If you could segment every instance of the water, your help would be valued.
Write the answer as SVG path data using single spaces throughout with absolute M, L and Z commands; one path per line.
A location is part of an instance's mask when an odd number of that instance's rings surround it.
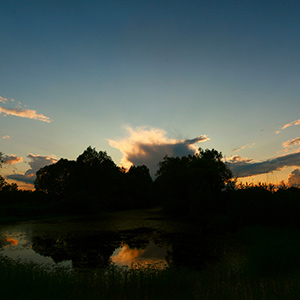
M 68 266 L 78 270 L 89 269 L 102 269 L 114 264 L 120 267 L 126 266 L 132 268 L 146 267 L 165 268 L 170 265 L 202 268 L 207 262 L 215 260 L 224 252 L 224 248 L 220 243 L 216 243 L 216 238 L 208 238 L 202 235 L 200 230 L 190 225 L 173 220 L 165 220 L 157 210 L 148 210 L 146 211 L 134 211 L 103 214 L 98 216 L 61 218 L 38 221 L 25 222 L 13 225 L 1 226 L 0 233 L 0 254 L 14 259 L 29 260 L 40 264 L 44 264 Z

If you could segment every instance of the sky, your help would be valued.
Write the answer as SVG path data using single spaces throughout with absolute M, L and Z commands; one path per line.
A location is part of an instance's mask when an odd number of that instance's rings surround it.
M 2 0 L 0 6 L 0 151 L 4 153 L 5 162 L 0 172 L 11 182 L 15 182 L 22 188 L 32 188 L 36 170 L 61 158 L 76 159 L 89 145 L 100 151 L 106 151 L 117 165 L 146 164 L 154 176 L 159 161 L 166 155 L 172 156 L 192 154 L 200 147 L 219 150 L 237 177 L 249 182 L 277 183 L 282 180 L 295 185 L 300 184 L 300 20 L 300 2 L 287 0 L 259 1 L 178 1 L 111 0 L 93 1 L 30 1 Z

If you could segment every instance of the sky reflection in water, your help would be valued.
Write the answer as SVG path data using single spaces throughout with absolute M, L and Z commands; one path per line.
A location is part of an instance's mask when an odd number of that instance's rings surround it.
M 114 250 L 110 258 L 112 264 L 122 267 L 136 268 L 143 267 L 148 267 L 160 269 L 167 267 L 166 257 L 168 252 L 168 247 L 159 247 L 151 240 L 146 248 L 130 248 L 129 244 L 123 243 Z M 14 259 L 29 260 L 39 264 L 56 265 L 71 267 L 73 266 L 72 260 L 65 260 L 59 263 L 55 262 L 51 256 L 45 256 L 34 251 L 30 233 L 18 231 L 1 231 L 1 242 L 0 255 L 4 255 Z

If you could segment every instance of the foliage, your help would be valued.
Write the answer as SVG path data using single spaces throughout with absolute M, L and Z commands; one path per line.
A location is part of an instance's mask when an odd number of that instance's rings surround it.
M 222 154 L 215 150 L 204 150 L 200 148 L 198 154 L 181 157 L 170 157 L 166 156 L 163 161 L 159 163 L 159 169 L 157 172 L 156 186 L 163 201 L 164 208 L 171 213 L 176 213 L 188 215 L 195 214 L 195 217 L 199 217 L 203 218 L 212 212 L 212 210 L 217 209 L 217 201 L 220 197 L 221 192 L 225 185 L 231 178 L 232 174 L 228 167 L 222 160 Z
M 70 161 L 66 159 L 60 159 L 57 163 L 46 166 L 37 171 L 36 176 L 35 182 L 34 182 L 36 190 L 39 191 L 56 195 L 61 195 L 65 193 L 69 190 L 69 186 L 70 182 L 69 181 L 71 173 L 75 167 L 75 161 Z
M 258 299 L 273 300 L 295 300 L 300 298 L 300 291 L 299 287 L 300 277 L 299 269 L 292 275 L 281 272 L 264 276 L 249 269 L 247 264 L 240 263 L 232 264 L 223 262 L 199 272 L 182 268 L 178 269 L 170 268 L 160 270 L 148 268 L 132 269 L 112 267 L 106 269 L 80 273 L 58 266 L 42 266 L 29 262 L 17 262 L 5 257 L 0 257 L 0 278 L 3 288 L 1 294 L 2 299 L 42 299 L 49 300 L 70 299 L 74 300 L 85 299 L 112 299 L 133 300 L 137 299 L 154 300 L 172 299 L 209 300 L 213 299 L 222 300 L 228 299 L 233 300 L 254 300 Z
M 148 192 L 152 180 L 149 174 L 149 169 L 145 166 L 132 167 L 127 173 L 116 165 L 106 152 L 98 151 L 90 146 L 74 161 L 69 161 L 65 159 L 61 159 L 56 163 L 40 169 L 37 173 L 35 184 L 36 190 L 60 197 L 63 210 L 76 213 L 92 212 L 96 212 L 102 209 L 118 209 L 143 207 L 150 202 L 142 197 L 148 198 L 149 194 Z
M 4 177 L 0 175 L 0 191 L 16 191 L 18 188 L 17 184 L 14 183 L 10 184 L 6 181 Z M 3 154 L 4 153 L 0 152 L 0 168 L 2 167 L 3 161 Z

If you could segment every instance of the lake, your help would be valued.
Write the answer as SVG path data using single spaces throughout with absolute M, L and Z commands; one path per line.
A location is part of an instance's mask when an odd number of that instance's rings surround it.
M 99 215 L 56 218 L 23 222 L 11 225 L 2 225 L 0 232 L 0 254 L 14 259 L 29 260 L 41 264 L 68 266 L 79 271 L 84 270 L 103 269 L 112 264 L 122 267 L 138 268 L 143 266 L 161 269 L 171 265 L 202 269 L 207 264 L 217 261 L 225 255 L 231 247 L 231 241 L 219 234 L 207 235 L 203 234 L 201 230 L 192 224 L 174 219 L 166 219 L 159 209 L 149 209 L 115 212 L 109 212 Z

